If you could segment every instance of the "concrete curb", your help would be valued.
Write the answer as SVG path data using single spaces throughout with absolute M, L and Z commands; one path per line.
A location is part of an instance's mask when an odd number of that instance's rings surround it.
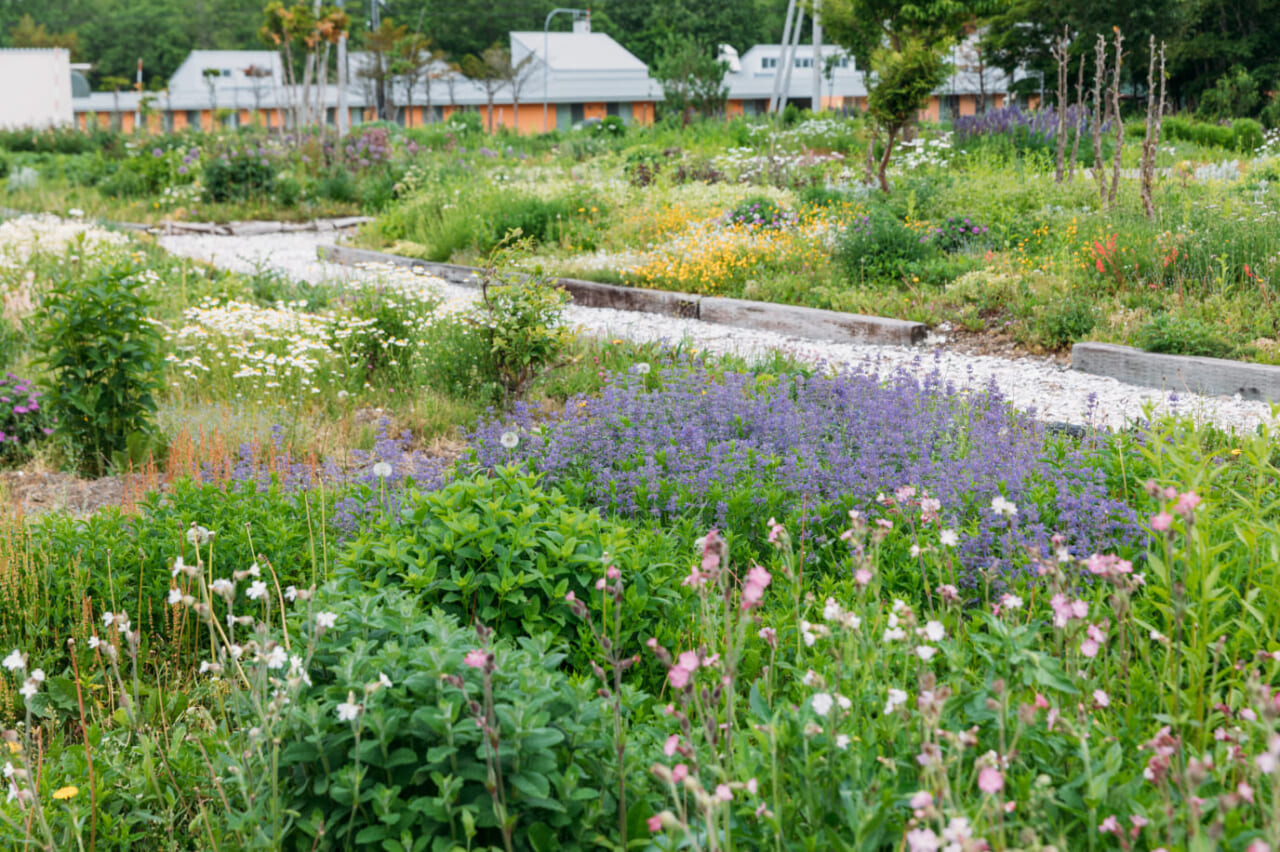
M 1280 401 L 1280 367 L 1240 362 L 1224 359 L 1151 353 L 1130 347 L 1104 343 L 1082 342 L 1072 347 L 1072 369 L 1089 374 L 1111 377 L 1126 383 L 1178 392 L 1187 392 L 1215 396 L 1239 396 L 1243 399 L 1269 402 Z
M 260 221 L 235 221 L 227 223 L 164 220 L 156 224 L 150 224 L 93 219 L 104 226 L 130 231 L 169 235 L 188 234 L 200 234 L 230 236 L 248 236 L 275 233 L 287 233 L 307 231 L 333 231 L 351 228 L 373 221 L 369 216 L 351 216 L 300 222 Z M 25 215 L 60 215 L 6 208 L 0 208 L 0 218 L 15 218 Z
M 576 303 L 583 306 L 644 312 L 686 318 L 807 338 L 852 343 L 909 346 L 924 340 L 927 329 L 922 323 L 777 304 L 626 287 L 574 279 L 556 279 Z M 386 264 L 419 270 L 463 286 L 477 286 L 479 270 L 472 267 L 432 262 L 369 250 L 334 245 L 318 247 L 320 259 L 344 265 Z

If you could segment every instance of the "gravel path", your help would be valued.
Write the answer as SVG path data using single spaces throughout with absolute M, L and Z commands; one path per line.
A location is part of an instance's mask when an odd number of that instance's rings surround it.
M 883 374 L 902 368 L 917 374 L 938 370 L 959 388 L 981 388 L 993 384 L 1017 407 L 1032 411 L 1043 420 L 1121 427 L 1143 416 L 1148 406 L 1155 412 L 1173 411 L 1231 429 L 1252 431 L 1260 422 L 1274 422 L 1269 404 L 1228 397 L 1208 397 L 1188 393 L 1168 394 L 1068 370 L 1048 359 L 1029 357 L 1014 359 L 964 354 L 948 350 L 944 338 L 933 338 L 917 348 L 831 343 L 690 320 L 619 310 L 570 307 L 566 317 L 584 330 L 604 336 L 653 341 L 685 342 L 687 346 L 703 351 L 738 354 L 749 358 L 777 349 L 807 361 L 867 368 Z M 333 243 L 334 234 L 297 233 L 248 236 L 179 235 L 159 237 L 160 244 L 170 252 L 208 261 L 223 268 L 248 272 L 270 267 L 297 279 L 313 282 L 344 280 L 371 272 L 317 260 L 316 247 Z M 474 291 L 439 282 L 447 297 L 474 298 Z

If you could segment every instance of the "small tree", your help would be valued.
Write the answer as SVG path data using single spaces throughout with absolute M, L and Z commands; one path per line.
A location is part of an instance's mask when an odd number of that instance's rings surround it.
M 518 111 L 521 92 L 525 89 L 532 78 L 534 67 L 534 55 L 530 53 L 517 63 L 509 64 L 507 71 L 507 84 L 512 94 L 513 108 L 513 122 L 517 132 L 519 132 Z
M 885 135 L 883 151 L 878 164 L 877 176 L 881 190 L 887 194 L 891 191 L 887 179 L 887 170 L 898 135 L 916 120 L 920 110 L 930 95 L 946 78 L 947 66 L 935 48 L 917 40 L 903 40 L 901 49 L 882 48 L 873 54 L 873 68 L 878 81 L 868 94 L 868 112 Z
M 488 132 L 494 133 L 494 104 L 497 93 L 508 84 L 509 72 L 511 65 L 510 51 L 496 42 L 488 48 L 478 57 L 473 54 L 465 57 L 462 63 L 463 74 L 479 84 L 485 93 L 488 112 Z
M 381 120 L 387 119 L 390 104 L 387 93 L 400 68 L 398 64 L 400 45 L 411 35 L 406 25 L 397 25 L 390 17 L 382 20 L 379 28 L 365 34 L 363 43 L 370 61 L 357 73 L 371 84 L 376 116 Z
M 663 49 L 654 66 L 654 75 L 662 87 L 664 94 L 664 111 L 680 115 L 682 124 L 687 125 L 694 114 L 710 117 L 724 112 L 729 90 L 722 84 L 729 67 L 727 62 L 716 59 L 712 51 L 691 38 L 672 35 L 668 37 Z
M 419 80 L 426 76 L 432 56 L 430 39 L 417 32 L 410 32 L 396 44 L 394 56 L 390 66 L 393 76 L 399 79 L 404 88 L 405 96 L 404 103 L 406 107 L 406 127 L 412 124 L 413 94 Z

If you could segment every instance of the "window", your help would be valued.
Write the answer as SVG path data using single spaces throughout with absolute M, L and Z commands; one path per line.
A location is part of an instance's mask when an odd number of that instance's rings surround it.
M 221 77 L 231 77 L 231 69 L 221 69 Z
M 797 57 L 794 62 L 794 68 L 812 68 L 813 62 L 812 57 L 801 58 Z
M 761 61 L 761 69 L 773 69 L 777 67 L 777 57 L 764 57 Z

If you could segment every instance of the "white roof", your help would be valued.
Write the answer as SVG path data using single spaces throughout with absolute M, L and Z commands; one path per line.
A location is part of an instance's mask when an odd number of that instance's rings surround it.
M 545 35 L 545 45 L 551 71 L 586 72 L 632 72 L 647 74 L 647 66 L 608 35 L 601 33 L 552 32 Z M 512 56 L 516 62 L 531 52 L 539 63 L 544 61 L 544 32 L 510 32 Z

